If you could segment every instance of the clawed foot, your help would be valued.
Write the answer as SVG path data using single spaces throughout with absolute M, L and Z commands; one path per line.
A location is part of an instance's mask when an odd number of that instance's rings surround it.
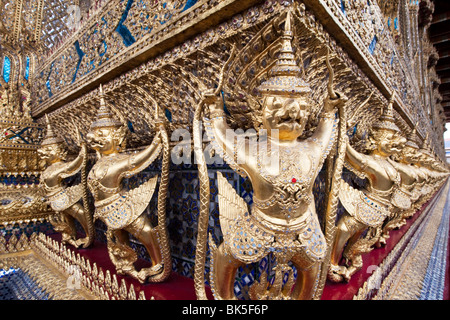
M 330 265 L 328 272 L 328 279 L 334 282 L 343 282 L 343 281 L 347 282 L 349 281 L 351 277 L 349 273 L 349 270 L 344 266 L 334 265 Z
M 78 240 L 74 240 L 73 238 L 66 238 L 68 239 L 63 239 L 61 240 L 62 244 L 68 244 L 76 248 L 80 247 L 79 246 Z
M 163 270 L 163 265 L 161 264 L 157 264 L 149 268 L 144 268 L 139 271 L 137 275 L 137 279 L 138 279 L 140 283 L 145 283 L 148 277 L 151 277 L 161 273 Z
M 387 241 L 387 240 L 389 237 L 389 235 L 387 234 L 383 235 L 382 235 L 379 239 L 376 244 L 376 247 L 379 248 L 386 245 Z
M 86 247 L 89 242 L 89 237 L 84 237 L 86 238 L 82 238 L 75 241 L 71 241 L 71 243 L 74 247 L 79 248 L 86 248 Z

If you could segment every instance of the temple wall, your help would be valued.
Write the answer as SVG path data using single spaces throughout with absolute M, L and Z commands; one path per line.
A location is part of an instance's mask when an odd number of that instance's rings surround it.
M 152 93 L 160 84 L 152 76 L 161 71 L 175 82 L 186 82 L 186 87 L 197 81 L 207 83 L 200 67 L 195 74 L 178 62 L 189 57 L 195 61 L 221 59 L 220 51 L 230 37 L 240 33 L 255 33 L 255 29 L 262 28 L 290 3 L 288 2 L 268 1 L 263 4 L 249 1 L 236 3 L 232 1 L 210 2 L 187 2 L 176 10 L 168 6 L 154 18 L 164 27 L 156 28 L 147 20 L 139 20 L 145 13 L 141 7 L 145 2 L 127 1 L 102 5 L 108 9 L 100 9 L 58 47 L 54 49 L 36 71 L 36 85 L 39 89 L 32 108 L 32 116 L 40 118 L 44 113 L 61 116 L 66 112 L 84 113 L 85 120 L 92 119 L 92 109 L 95 104 L 95 87 L 102 82 L 109 97 L 117 101 L 125 88 L 137 86 L 147 91 L 171 111 L 175 127 L 187 125 L 191 120 L 183 115 L 183 110 L 193 110 L 192 102 L 177 98 L 178 108 L 166 100 L 173 88 L 170 80 L 161 89 L 165 94 Z M 342 59 L 343 67 L 352 69 L 353 76 L 363 80 L 362 89 L 355 82 L 349 93 L 354 97 L 360 92 L 367 94 L 373 91 L 378 101 L 373 104 L 383 104 L 383 99 L 389 99 L 394 89 L 397 93 L 395 108 L 408 130 L 418 122 L 420 139 L 424 139 L 427 132 L 441 159 L 443 159 L 442 142 L 443 122 L 435 114 L 439 107 L 436 103 L 436 93 L 428 89 L 436 79 L 433 70 L 426 67 L 431 50 L 430 44 L 422 36 L 424 27 L 411 26 L 410 22 L 417 18 L 418 3 L 397 3 L 397 8 L 379 7 L 376 2 L 367 5 L 364 1 L 351 2 L 337 1 L 306 1 L 304 5 L 296 2 L 299 31 L 296 36 L 308 52 L 302 53 L 304 62 L 308 60 L 307 54 L 316 49 L 303 42 L 309 37 L 315 37 L 320 42 L 329 41 Z M 130 102 L 114 102 L 115 106 L 138 130 L 145 124 L 138 123 L 128 109 L 123 107 Z M 123 21 L 121 29 L 113 30 L 109 21 Z M 194 87 L 185 92 L 195 100 L 198 94 Z M 62 119 L 57 124 L 62 130 L 69 128 Z M 205 58 L 195 51 L 201 48 L 207 52 Z M 177 79 L 177 72 L 185 73 L 184 79 Z M 342 76 L 341 85 L 348 81 L 348 76 Z M 105 47 L 105 42 L 115 40 Z M 354 105 L 362 102 L 356 98 Z M 72 136 L 70 132 L 64 132 L 66 136 Z M 227 15 L 235 14 L 227 20 Z M 102 44 L 107 51 L 103 53 Z M 147 10 L 156 10 L 147 6 Z

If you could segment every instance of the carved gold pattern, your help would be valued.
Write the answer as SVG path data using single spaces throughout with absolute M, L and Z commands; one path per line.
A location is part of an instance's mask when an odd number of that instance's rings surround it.
M 169 145 L 163 117 L 156 109 L 155 122 L 158 127 L 158 131 L 152 143 L 145 149 L 136 153 L 127 154 L 122 151 L 125 142 L 126 126 L 120 121 L 115 119 L 105 101 L 102 89 L 100 86 L 100 106 L 97 119 L 91 125 L 87 140 L 90 147 L 96 151 L 98 159 L 89 173 L 87 183 L 94 198 L 95 209 L 94 218 L 102 220 L 107 225 L 108 253 L 119 274 L 127 274 L 137 279 L 142 283 L 146 281 L 155 282 L 162 282 L 170 275 L 171 263 L 167 232 L 165 231 L 166 225 L 165 205 L 158 203 L 158 227 L 153 227 L 144 212 L 152 197 L 156 187 L 158 176 L 154 176 L 140 186 L 128 191 L 124 189 L 121 183 L 123 178 L 133 176 L 147 167 L 163 152 L 164 164 L 163 168 L 164 174 L 159 195 L 164 201 L 167 189 Z M 134 264 L 137 259 L 137 255 L 128 243 L 128 233 L 132 235 L 144 245 L 151 258 L 152 266 L 136 271 Z
M 109 270 L 105 272 L 87 259 L 64 245 L 41 233 L 33 233 L 29 239 L 24 233 L 17 239 L 16 235 L 11 236 L 6 245 L 1 245 L 4 238 L 0 236 L 0 268 L 7 270 L 11 268 L 20 268 L 44 291 L 48 294 L 48 299 L 62 300 L 146 300 L 144 292 L 136 290 L 132 284 L 128 285 L 123 278 L 119 287 L 116 274 L 111 277 Z M 76 281 L 74 289 L 68 285 L 69 281 Z M 149 298 L 154 301 L 154 296 Z
M 56 231 L 61 232 L 63 240 L 77 247 L 88 247 L 94 242 L 94 228 L 92 214 L 89 208 L 87 196 L 86 170 L 87 156 L 87 148 L 85 144 L 82 145 L 79 155 L 72 161 L 66 161 L 66 153 L 64 140 L 54 133 L 50 123 L 48 121 L 46 135 L 38 152 L 41 157 L 46 160 L 48 167 L 40 174 L 40 186 L 45 192 L 45 196 L 50 206 L 57 214 L 50 219 Z M 81 170 L 81 183 L 70 186 L 66 186 L 63 180 L 79 173 Z M 85 237 L 77 239 L 75 226 L 73 220 L 76 219 L 81 225 L 85 233 Z M 83 197 L 83 204 L 79 203 Z

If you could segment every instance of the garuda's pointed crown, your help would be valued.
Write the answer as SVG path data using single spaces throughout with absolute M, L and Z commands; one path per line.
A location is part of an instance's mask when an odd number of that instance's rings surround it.
M 109 108 L 106 104 L 103 89 L 101 84 L 99 88 L 100 100 L 100 106 L 97 113 L 97 119 L 91 124 L 90 128 L 92 129 L 104 127 L 119 127 L 123 125 L 122 122 L 121 122 L 114 117 Z
M 420 148 L 417 141 L 417 133 L 416 135 L 417 129 L 417 123 L 416 125 L 407 137 L 407 141 L 405 144 L 405 146 L 409 146 L 410 147 L 419 150 L 417 149 L 421 149 Z
M 281 45 L 282 47 L 276 60 L 275 64 L 268 73 L 269 78 L 256 88 L 264 96 L 271 95 L 296 96 L 306 95 L 305 94 L 311 91 L 310 87 L 304 80 L 300 78 L 301 69 L 297 64 L 292 47 L 293 32 L 291 30 L 291 14 L 289 10 L 286 18 L 285 27 L 281 39 Z
M 430 145 L 429 140 L 429 135 L 428 132 L 423 142 L 421 149 L 422 154 L 425 154 L 430 157 L 433 157 L 433 152 Z
M 55 134 L 52 128 L 47 115 L 45 115 L 46 119 L 47 126 L 47 130 L 46 135 L 44 139 L 41 144 L 43 146 L 47 145 L 63 143 L 64 141 L 63 139 Z
M 385 130 L 390 130 L 396 132 L 400 132 L 400 130 L 396 124 L 395 121 L 393 109 L 394 99 L 395 95 L 392 95 L 392 96 L 387 107 L 383 109 L 383 111 L 379 119 L 373 126 L 375 129 L 380 130 L 380 129 Z

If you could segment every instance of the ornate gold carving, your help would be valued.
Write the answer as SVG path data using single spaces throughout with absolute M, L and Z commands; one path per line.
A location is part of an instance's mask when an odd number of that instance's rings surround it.
M 370 140 L 371 144 L 368 148 L 371 152 L 366 155 L 355 151 L 348 143 L 345 157 L 348 168 L 364 175 L 368 179 L 369 187 L 362 191 L 354 189 L 342 182 L 339 198 L 346 211 L 337 224 L 337 230 L 332 250 L 329 273 L 329 280 L 336 281 L 349 280 L 352 275 L 362 267 L 361 253 L 370 251 L 372 246 L 379 240 L 381 227 L 385 220 L 394 214 L 395 207 L 391 204 L 393 195 L 399 190 L 401 182 L 401 176 L 388 159 L 390 155 L 400 152 L 407 140 L 399 135 L 399 130 L 395 122 L 392 109 L 393 101 L 393 96 L 388 106 L 384 110 L 378 121 L 372 128 Z M 347 268 L 339 265 L 342 254 L 346 259 Z M 359 238 L 366 228 L 373 228 L 363 239 Z M 347 241 L 347 246 L 344 250 Z
M 391 229 L 401 227 L 429 198 L 449 173 L 443 163 L 442 132 L 436 117 L 439 97 L 429 86 L 436 85 L 432 46 L 417 29 L 427 22 L 417 24 L 417 4 L 382 1 L 345 1 L 335 0 L 269 1 L 250 7 L 255 1 L 200 1 L 191 9 L 184 11 L 173 2 L 124 1 L 114 0 L 102 4 L 83 17 L 83 26 L 59 44 L 68 30 L 63 18 L 65 6 L 80 2 L 36 1 L 34 16 L 27 12 L 31 1 L 17 0 L 12 7 L 0 3 L 2 46 L 11 60 L 11 84 L 0 77 L 2 93 L 0 143 L 0 161 L 6 175 L 29 176 L 38 175 L 43 167 L 36 155 L 36 144 L 24 145 L 16 134 L 27 127 L 38 128 L 29 115 L 30 101 L 34 93 L 33 115 L 41 117 L 47 111 L 55 130 L 67 141 L 70 153 L 78 153 L 79 132 L 87 133 L 99 159 L 90 173 L 90 185 L 96 205 L 96 217 L 106 222 L 110 257 L 119 272 L 131 274 L 140 280 L 163 281 L 170 272 L 170 253 L 164 220 L 168 178 L 169 140 L 166 131 L 193 126 L 195 153 L 199 162 L 200 202 L 199 231 L 195 269 L 195 283 L 198 299 L 205 299 L 204 278 L 209 206 L 209 176 L 203 154 L 200 121 L 205 117 L 207 131 L 217 154 L 223 157 L 233 170 L 250 178 L 254 189 L 254 205 L 250 208 L 218 172 L 220 220 L 225 242 L 218 246 L 210 239 L 209 244 L 212 252 L 211 281 L 216 298 L 234 298 L 232 287 L 234 272 L 238 266 L 258 260 L 273 251 L 278 263 L 274 268 L 275 282 L 269 286 L 265 274 L 251 288 L 249 294 L 254 299 L 320 298 L 327 274 L 336 281 L 347 280 L 362 266 L 362 254 L 387 241 Z M 279 155 L 281 172 L 277 175 L 260 154 L 245 151 L 245 139 L 229 142 L 221 131 L 227 128 L 267 129 L 270 142 L 274 129 L 280 130 L 282 143 L 264 151 L 270 155 Z M 24 187 L 8 187 L 3 194 L 2 221 L 14 219 L 39 219 L 42 194 Z M 158 196 L 158 226 L 153 229 L 143 213 L 156 188 L 157 176 L 131 191 L 123 190 L 119 181 L 134 174 L 160 156 L 162 149 L 163 163 Z M 93 276 L 82 280 L 98 298 L 136 299 L 136 292 L 109 274 L 81 259 L 80 267 Z M 324 160 L 326 165 L 324 224 L 319 226 L 314 210 L 311 187 Z M 149 252 L 157 270 L 139 273 L 132 266 L 138 255 L 127 245 L 127 232 L 137 235 Z M 83 198 L 83 205 L 88 202 L 86 188 L 80 186 L 63 190 L 46 188 L 56 208 L 64 208 Z M 340 181 L 344 157 L 347 165 L 358 176 L 369 179 L 369 189 L 360 190 Z M 126 10 L 129 16 L 121 23 L 139 40 L 125 48 L 115 24 Z M 29 53 L 33 86 L 24 80 L 25 53 Z M 148 119 L 154 113 L 162 120 L 162 107 L 174 117 L 170 124 Z M 306 278 L 304 290 L 300 289 L 300 276 L 294 279 L 289 259 Z M 340 108 L 337 120 L 333 104 L 340 98 L 348 97 L 347 108 Z M 42 33 L 48 54 L 47 58 L 31 41 L 38 41 Z M 401 132 L 409 132 L 417 122 L 409 140 L 401 151 Z M 338 199 L 347 211 L 335 226 Z M 13 237 L 9 244 L 0 242 L 0 248 L 21 246 Z M 343 255 L 349 266 L 340 266 L 337 255 Z M 106 80 L 105 91 L 93 89 Z M 64 251 L 67 260 L 79 259 Z M 373 123 L 382 109 L 380 123 Z M 85 159 L 86 150 L 82 148 L 79 157 Z M 58 154 L 62 149 L 55 148 L 48 153 Z M 125 139 L 126 126 L 133 128 Z M 282 285 L 282 275 L 287 275 L 288 281 Z M 402 20 L 396 29 L 394 18 Z M 397 155 L 387 156 L 395 147 Z M 42 22 L 50 29 L 42 32 Z M 42 179 L 49 179 L 49 173 L 44 172 Z M 156 19 L 141 19 L 148 14 Z M 17 39 L 27 44 L 18 47 Z M 82 171 L 82 185 L 87 181 Z M 417 146 L 408 149 L 409 141 Z M 42 61 L 36 74 L 35 65 Z M 38 132 L 32 140 L 41 138 Z M 30 201 L 24 189 L 29 189 Z
M 139 300 L 145 300 L 145 295 L 143 291 L 137 291 L 131 283 L 128 288 L 123 278 L 119 287 L 116 274 L 111 277 L 109 270 L 104 273 L 102 268 L 97 268 L 96 264 L 91 262 L 73 251 L 64 245 L 41 233 L 33 233 L 30 238 L 22 234 L 18 240 L 15 235 L 11 236 L 7 243 L 4 238 L 0 236 L 0 269 L 20 268 L 44 291 L 48 294 L 50 299 L 63 300 L 135 300 L 138 295 Z M 6 245 L 1 246 L 4 240 Z M 103 279 L 102 274 L 106 275 Z
M 393 249 L 359 290 L 353 299 L 356 300 L 366 300 L 370 299 L 377 300 L 415 300 L 419 298 L 424 284 L 425 275 L 427 271 L 428 264 L 431 258 L 432 249 L 436 238 L 439 224 L 442 223 L 443 211 L 447 199 L 448 189 L 448 181 L 445 186 L 439 192 L 425 210 L 409 229 L 399 242 Z
M 39 43 L 35 41 L 33 33 L 40 22 L 34 19 L 34 8 L 30 1 L 24 0 L 0 2 L 0 44 L 1 48 L 0 59 L 0 177 L 2 181 L 0 185 L 0 223 L 6 224 L 17 222 L 42 221 L 53 213 L 44 201 L 43 193 L 36 184 L 41 171 L 45 168 L 45 162 L 40 159 L 37 153 L 42 136 L 42 127 L 31 118 L 31 102 L 34 93 L 31 87 L 31 80 L 33 76 L 39 50 Z
M 0 189 L 0 224 L 6 225 L 9 224 L 28 222 L 41 222 L 48 219 L 54 213 L 44 200 L 44 195 L 42 191 L 39 187 L 29 187 L 31 188 L 11 189 Z
M 265 280 L 261 280 L 251 292 L 254 298 L 299 299 L 311 299 L 314 295 L 319 266 L 326 253 L 326 242 L 315 213 L 313 197 L 311 188 L 314 180 L 334 141 L 337 121 L 333 116 L 338 106 L 342 106 L 347 99 L 344 95 L 333 91 L 333 75 L 329 78 L 328 95 L 323 104 L 323 112 L 331 116 L 321 117 L 315 131 L 310 138 L 300 138 L 305 130 L 312 103 L 307 99 L 311 89 L 300 77 L 301 70 L 297 65 L 292 48 L 291 11 L 288 12 L 277 48 L 279 52 L 277 59 L 268 71 L 268 77 L 257 89 L 261 95 L 260 118 L 257 120 L 267 132 L 267 136 L 259 135 L 259 143 L 264 144 L 267 149 L 254 152 L 249 147 L 249 140 L 243 143 L 235 142 L 236 134 L 226 135 L 230 129 L 224 117 L 217 117 L 210 120 L 206 118 L 208 136 L 213 140 L 215 148 L 233 168 L 250 177 L 253 187 L 254 206 L 249 209 L 246 204 L 235 192 L 225 179 L 218 174 L 220 219 L 224 240 L 218 247 L 212 250 L 212 260 L 211 283 L 214 295 L 218 299 L 233 299 L 234 276 L 238 267 L 250 263 L 256 262 L 271 252 L 275 255 L 277 262 L 276 273 L 278 277 L 274 286 L 264 286 Z M 221 74 L 219 85 L 215 92 L 206 92 L 199 108 L 206 104 L 212 113 L 223 108 L 222 98 L 218 96 L 223 82 Z M 292 262 L 301 276 L 297 277 L 293 291 L 286 287 L 282 288 L 280 278 L 286 272 L 293 272 L 287 262 Z M 198 298 L 204 298 L 201 288 L 197 288 Z M 247 100 L 252 101 L 251 93 L 244 93 Z M 199 258 L 195 264 L 205 263 Z M 207 231 L 199 228 L 199 233 Z M 233 53 L 229 60 L 235 59 Z M 196 150 L 200 148 L 197 143 Z
M 81 150 L 78 156 L 70 162 L 66 161 L 66 156 L 67 152 L 64 146 L 64 140 L 55 134 L 47 117 L 47 132 L 45 137 L 38 152 L 42 159 L 46 160 L 48 167 L 41 175 L 41 186 L 46 193 L 46 197 L 52 209 L 58 213 L 50 219 L 56 231 L 61 232 L 63 243 L 67 242 L 77 247 L 87 247 L 91 245 L 94 239 L 94 228 L 92 214 L 87 203 L 87 187 L 85 177 L 87 150 L 85 143 L 81 144 Z M 64 185 L 63 179 L 73 176 L 82 170 L 82 183 L 68 187 Z M 85 233 L 85 238 L 77 239 L 75 227 L 73 219 L 76 219 L 81 225 Z M 83 205 L 78 202 L 83 198 Z
M 18 174 L 22 176 L 38 175 L 40 170 L 44 168 L 44 162 L 41 162 L 36 152 L 41 138 L 40 126 L 31 119 L 29 107 L 29 94 L 24 95 L 26 92 L 22 89 L 16 88 L 15 84 L 8 84 L 3 81 L 0 88 L 0 175 L 11 174 Z
M 91 130 L 87 136 L 88 144 L 97 152 L 98 160 L 90 171 L 88 178 L 88 184 L 95 201 L 95 217 L 100 219 L 108 226 L 108 252 L 119 274 L 128 274 L 142 282 L 148 281 L 153 282 L 165 281 L 171 270 L 171 262 L 165 223 L 165 204 L 158 202 L 158 226 L 154 229 L 144 211 L 150 201 L 156 186 L 157 176 L 145 182 L 139 187 L 129 191 L 122 189 L 121 182 L 123 178 L 132 176 L 146 168 L 160 155 L 162 149 L 164 149 L 163 158 L 164 166 L 159 201 L 165 201 L 167 189 L 168 151 L 168 140 L 162 115 L 156 110 L 156 123 L 158 130 L 152 143 L 142 151 L 131 154 L 122 153 L 124 147 L 126 128 L 120 121 L 114 119 L 105 101 L 102 89 L 100 86 L 100 106 L 97 120 L 91 125 Z M 133 265 L 138 257 L 128 243 L 128 232 L 144 245 L 151 258 L 152 267 L 137 271 Z

